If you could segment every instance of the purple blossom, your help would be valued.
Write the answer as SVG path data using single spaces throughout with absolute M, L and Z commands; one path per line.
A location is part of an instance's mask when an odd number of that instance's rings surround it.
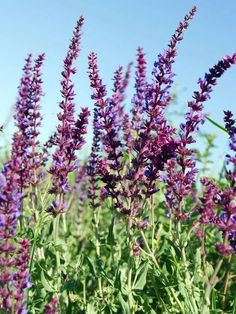
M 19 191 L 19 186 L 18 173 L 14 169 L 15 163 L 11 160 L 5 164 L 1 176 L 5 178 L 2 182 L 0 190 L 0 309 L 11 311 L 14 306 L 14 313 L 23 313 L 26 311 L 25 304 L 25 289 L 30 287 L 28 279 L 29 279 L 28 267 L 29 257 L 28 253 L 30 244 L 28 240 L 24 239 L 18 243 L 15 241 L 16 233 L 16 229 L 18 218 L 20 214 L 22 194 Z
M 166 202 L 168 207 L 174 212 L 176 219 L 185 219 L 189 215 L 184 212 L 183 203 L 185 198 L 190 196 L 195 182 L 195 178 L 197 171 L 196 167 L 194 150 L 187 147 L 194 142 L 193 136 L 194 132 L 198 131 L 199 125 L 204 122 L 203 106 L 202 103 L 208 100 L 212 91 L 212 87 L 217 84 L 217 80 L 231 65 L 235 63 L 235 54 L 231 57 L 227 56 L 221 60 L 206 73 L 204 79 L 199 79 L 198 84 L 199 82 L 200 91 L 194 91 L 193 100 L 188 102 L 189 110 L 185 117 L 186 121 L 185 123 L 181 124 L 180 128 L 179 137 L 180 137 L 176 151 L 177 157 L 168 161 L 166 168 L 168 175 L 167 183 Z
M 52 298 L 49 304 L 46 304 L 44 307 L 44 314 L 56 314 L 58 310 L 58 301 L 56 297 L 52 297 Z
M 89 178 L 90 183 L 89 188 L 88 195 L 90 199 L 90 204 L 95 210 L 99 205 L 98 193 L 99 189 L 98 184 L 98 165 L 100 161 L 100 157 L 101 143 L 102 135 L 104 131 L 104 122 L 106 114 L 107 107 L 105 98 L 106 94 L 106 88 L 103 84 L 99 74 L 97 63 L 97 56 L 93 51 L 88 58 L 89 64 L 89 68 L 88 73 L 90 81 L 90 85 L 93 91 L 92 99 L 96 100 L 95 105 L 94 111 L 93 126 L 93 139 L 91 151 L 89 158 L 89 162 L 87 167 L 87 171 Z
M 132 129 L 138 131 L 139 129 L 142 118 L 141 116 L 142 114 L 142 110 L 145 106 L 146 89 L 147 85 L 147 80 L 146 76 L 147 64 L 145 57 L 145 55 L 142 48 L 139 47 L 137 50 L 137 63 L 135 75 L 135 86 L 136 92 L 133 98 L 132 99 L 133 107 L 131 111 L 132 115 Z
M 20 189 L 26 188 L 31 184 L 35 185 L 38 180 L 38 176 L 37 171 L 44 162 L 44 154 L 38 152 L 39 144 L 38 135 L 39 137 L 39 127 L 41 123 L 41 115 L 39 109 L 39 104 L 42 93 L 42 88 L 41 69 L 44 59 L 44 54 L 39 55 L 32 66 L 32 55 L 30 54 L 26 59 L 26 63 L 23 72 L 24 72 L 21 81 L 19 89 L 19 94 L 16 105 L 16 113 L 14 117 L 16 122 L 17 130 L 13 135 L 12 152 L 11 158 L 14 163 L 14 170 L 18 173 Z
M 62 100 L 59 105 L 62 110 L 58 115 L 58 119 L 60 123 L 57 128 L 57 131 L 50 141 L 52 145 L 56 146 L 56 149 L 52 156 L 53 159 L 53 163 L 49 171 L 52 175 L 52 187 L 49 191 L 56 195 L 57 199 L 52 204 L 48 210 L 50 212 L 54 211 L 54 215 L 64 210 L 64 201 L 63 201 L 65 193 L 69 190 L 68 178 L 68 174 L 76 169 L 76 163 L 77 161 L 76 152 L 81 149 L 85 141 L 84 136 L 87 131 L 88 118 L 90 114 L 87 108 L 82 108 L 77 120 L 74 117 L 74 100 L 75 94 L 73 89 L 74 85 L 72 82 L 71 76 L 76 73 L 76 69 L 73 64 L 77 58 L 80 50 L 81 29 L 84 21 L 83 16 L 78 20 L 65 60 L 64 58 L 64 69 L 62 73 L 62 78 L 61 82 L 62 90 L 61 89 Z

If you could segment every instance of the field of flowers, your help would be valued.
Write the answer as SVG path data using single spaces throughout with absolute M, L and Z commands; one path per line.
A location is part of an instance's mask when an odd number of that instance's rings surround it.
M 236 127 L 233 115 L 229 110 L 221 114 L 224 126 L 214 125 L 220 127 L 229 141 L 229 150 L 222 170 L 217 179 L 212 179 L 200 165 L 208 165 L 213 138 L 208 135 L 205 153 L 197 152 L 192 146 L 199 138 L 199 130 L 207 117 L 203 106 L 223 73 L 236 63 L 236 53 L 231 56 L 226 55 L 198 80 L 198 89 L 188 103 L 188 110 L 181 125 L 175 128 L 166 116 L 167 107 L 173 103 L 173 64 L 177 55 L 177 48 L 196 11 L 194 6 L 178 26 L 166 49 L 157 57 L 151 75 L 152 79 L 148 81 L 146 57 L 143 48 L 138 48 L 136 63 L 117 69 L 114 74 L 112 92 L 108 92 L 100 76 L 96 52 L 88 55 L 88 72 L 94 105 L 93 113 L 86 108 L 81 108 L 79 114 L 75 114 L 73 77 L 76 73 L 75 62 L 79 54 L 84 17 L 80 17 L 75 28 L 64 63 L 61 81 L 61 100 L 57 116 L 58 124 L 55 132 L 44 145 L 39 140 L 41 122 L 40 103 L 42 96 L 42 68 L 45 56 L 41 54 L 34 60 L 31 54 L 26 57 L 14 112 L 15 128 L 10 151 L 1 154 L 0 185 L 0 313 L 43 313 L 47 314 L 60 313 L 129 313 L 183 313 L 187 314 L 236 313 L 236 261 Z M 84 147 L 88 124 L 93 122 L 93 139 L 88 160 L 79 158 Z M 133 66 L 135 78 L 134 94 L 129 108 L 123 108 L 126 92 Z

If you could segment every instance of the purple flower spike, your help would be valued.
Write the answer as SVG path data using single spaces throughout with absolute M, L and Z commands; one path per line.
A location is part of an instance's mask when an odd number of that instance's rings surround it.
M 11 312 L 13 305 L 14 307 L 14 312 L 19 314 L 25 312 L 25 301 L 26 297 L 25 293 L 25 289 L 30 287 L 29 281 L 28 264 L 30 258 L 29 253 L 29 240 L 23 240 L 18 243 L 16 241 L 16 229 L 18 218 L 20 214 L 22 194 L 18 192 L 20 187 L 17 172 L 14 171 L 14 162 L 11 160 L 5 164 L 1 176 L 3 178 L 0 190 L 0 308 Z
M 142 110 L 145 106 L 145 101 L 147 82 L 146 74 L 147 64 L 145 57 L 145 55 L 142 48 L 139 47 L 137 50 L 137 63 L 135 75 L 135 86 L 136 92 L 132 100 L 133 106 L 132 111 L 131 109 L 132 117 L 132 129 L 136 130 L 136 132 L 139 130 L 141 119 Z
M 23 70 L 24 72 L 19 89 L 19 96 L 16 105 L 16 113 L 14 117 L 16 121 L 17 130 L 13 136 L 12 151 L 12 155 L 11 157 L 14 162 L 14 168 L 19 177 L 19 181 L 20 189 L 27 188 L 30 184 L 35 185 L 39 179 L 37 173 L 39 168 L 44 162 L 44 154 L 38 152 L 39 142 L 38 138 L 39 134 L 39 127 L 41 123 L 41 117 L 39 104 L 42 93 L 42 88 L 41 69 L 44 59 L 44 54 L 40 54 L 35 61 L 34 67 L 32 64 L 32 56 L 30 55 L 27 57 L 25 66 Z
M 91 152 L 89 158 L 89 162 L 87 168 L 87 173 L 89 177 L 89 188 L 88 195 L 90 200 L 90 204 L 94 210 L 96 208 L 99 206 L 99 197 L 98 193 L 99 189 L 98 184 L 98 164 L 100 160 L 100 150 L 101 140 L 104 133 L 104 122 L 106 114 L 106 102 L 105 98 L 106 94 L 106 88 L 103 84 L 99 74 L 97 63 L 97 56 L 93 51 L 88 58 L 89 64 L 89 68 L 88 73 L 90 81 L 90 85 L 93 91 L 92 99 L 96 100 L 95 105 L 93 123 L 93 139 Z
M 56 195 L 58 199 L 53 202 L 48 211 L 53 213 L 55 215 L 58 208 L 58 213 L 64 211 L 64 203 L 63 199 L 65 194 L 70 188 L 68 182 L 68 177 L 69 173 L 75 170 L 77 161 L 76 152 L 81 149 L 85 141 L 84 136 L 87 132 L 88 118 L 90 114 L 87 108 L 82 108 L 77 120 L 77 122 L 74 117 L 74 100 L 75 94 L 71 76 L 76 73 L 76 69 L 73 64 L 77 58 L 80 49 L 81 30 L 84 20 L 82 16 L 77 23 L 66 58 L 64 60 L 64 69 L 62 73 L 62 77 L 61 84 L 62 88 L 61 93 L 63 99 L 59 105 L 62 110 L 58 115 L 58 119 L 60 123 L 57 128 L 57 131 L 51 139 L 51 144 L 57 147 L 52 157 L 53 159 L 53 163 L 49 171 L 52 175 L 52 187 L 49 191 Z
M 204 79 L 199 79 L 198 84 L 199 82 L 200 91 L 194 91 L 193 100 L 188 102 L 189 110 L 185 116 L 186 122 L 180 125 L 181 130 L 179 134 L 180 138 L 177 150 L 177 158 L 168 162 L 166 169 L 168 173 L 166 198 L 167 206 L 172 209 L 172 210 L 175 215 L 176 219 L 185 219 L 187 214 L 183 212 L 183 203 L 185 198 L 190 196 L 195 182 L 195 177 L 197 173 L 193 149 L 189 149 L 187 146 L 195 142 L 193 138 L 193 133 L 199 130 L 199 125 L 203 123 L 205 115 L 203 112 L 204 107 L 202 103 L 208 100 L 212 91 L 212 87 L 217 84 L 217 79 L 223 75 L 225 71 L 231 67 L 231 65 L 235 64 L 235 54 L 231 57 L 227 56 L 221 60 L 206 73 Z M 178 167 L 181 170 L 177 170 Z
M 227 169 L 227 171 L 226 175 L 228 179 L 231 183 L 231 186 L 234 187 L 236 186 L 236 131 L 235 120 L 233 117 L 233 116 L 232 112 L 228 111 L 225 111 L 225 119 L 224 117 L 225 124 L 225 128 L 227 129 L 229 136 L 229 142 L 230 150 L 232 151 L 233 155 L 227 155 L 227 163 L 232 166 L 231 167 L 230 169 Z

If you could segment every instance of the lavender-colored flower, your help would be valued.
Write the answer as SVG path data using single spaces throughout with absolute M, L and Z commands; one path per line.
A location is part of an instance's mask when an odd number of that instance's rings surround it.
M 73 63 L 76 59 L 80 50 L 81 29 L 84 21 L 82 16 L 77 23 L 66 58 L 64 60 L 64 69 L 62 73 L 62 77 L 61 84 L 62 88 L 61 93 L 63 99 L 59 105 L 62 110 L 58 115 L 59 124 L 55 135 L 52 139 L 52 144 L 56 146 L 56 149 L 52 156 L 53 160 L 53 163 L 49 171 L 52 175 L 52 187 L 49 191 L 57 196 L 57 198 L 48 210 L 50 212 L 54 211 L 54 215 L 64 210 L 64 195 L 69 189 L 68 178 L 68 174 L 76 169 L 76 160 L 77 162 L 76 152 L 84 145 L 84 136 L 86 133 L 86 129 L 88 122 L 89 112 L 87 108 L 82 108 L 77 121 L 75 121 L 74 114 L 74 104 L 73 102 L 75 94 L 73 88 L 74 86 L 71 79 L 71 75 L 76 73 L 76 69 L 73 65 Z M 58 205 L 58 209 L 54 207 Z
M 89 179 L 87 173 L 87 163 L 85 163 L 77 170 L 77 174 L 74 187 L 73 190 L 74 197 L 72 198 L 74 199 L 78 198 L 78 223 L 81 223 L 82 221 L 82 214 L 86 206 L 87 196 L 88 187 L 89 183 Z
M 28 255 L 29 248 L 29 244 L 28 240 L 23 240 L 18 243 L 16 241 L 16 230 L 18 218 L 20 214 L 22 193 L 19 193 L 20 185 L 19 187 L 18 173 L 14 169 L 15 164 L 11 159 L 9 162 L 4 164 L 4 168 L 0 176 L 3 178 L 0 190 L 0 308 L 10 312 L 11 312 L 14 307 L 14 313 L 20 314 L 26 312 L 25 303 L 25 289 L 29 287 L 29 280 L 28 282 L 29 275 L 28 271 L 29 253 Z
M 96 209 L 99 205 L 99 197 L 98 193 L 100 188 L 99 189 L 98 182 L 99 178 L 98 177 L 98 171 L 97 166 L 98 162 L 100 159 L 100 140 L 101 142 L 98 117 L 98 108 L 94 109 L 93 131 L 93 139 L 91 151 L 87 167 L 87 172 L 89 179 L 89 183 L 88 196 L 90 200 L 90 204 L 93 209 Z
M 124 116 L 125 115 L 124 110 L 123 102 L 125 98 L 125 94 L 130 78 L 132 63 L 129 63 L 126 70 L 124 77 L 123 76 L 123 67 L 120 66 L 115 72 L 114 75 L 114 79 L 113 77 L 114 82 L 113 93 L 111 97 L 107 99 L 107 104 L 110 116 L 113 120 L 113 127 L 117 129 L 116 130 L 119 134 L 119 132 L 122 128 L 123 124 Z
M 143 246 L 143 239 L 141 238 L 137 238 L 134 244 L 133 245 L 133 254 L 135 257 L 139 257 L 141 254 L 141 249 Z
M 236 132 L 235 121 L 231 112 L 227 111 L 225 114 L 225 126 L 228 132 L 232 151 L 235 155 L 231 156 L 227 155 L 228 163 L 232 165 L 234 169 L 226 169 L 226 178 L 230 184 L 224 188 L 217 187 L 215 183 L 206 178 L 202 178 L 201 182 L 203 185 L 203 197 L 200 197 L 201 205 L 196 208 L 200 214 L 199 223 L 208 226 L 215 226 L 222 232 L 223 238 L 223 243 L 217 242 L 215 246 L 216 250 L 222 255 L 236 254 L 236 187 L 235 183 L 236 171 L 236 156 L 235 158 L 236 147 L 231 143 L 234 143 Z M 225 60 L 229 60 L 228 56 Z M 235 58 L 233 58 L 233 62 L 235 62 Z M 225 64 L 224 68 L 228 68 Z
M 58 309 L 58 301 L 56 297 L 52 297 L 52 300 L 51 298 L 50 304 L 46 304 L 44 307 L 44 314 L 56 314 Z
M 136 92 L 133 98 L 132 99 L 133 107 L 131 111 L 132 115 L 132 121 L 131 119 L 132 129 L 137 132 L 138 132 L 142 118 L 141 117 L 143 108 L 145 107 L 146 90 L 147 84 L 146 71 L 147 67 L 147 63 L 145 57 L 145 55 L 143 49 L 139 47 L 137 50 L 137 63 L 135 75 L 135 86 Z
M 173 212 L 177 220 L 178 219 L 184 219 L 188 218 L 188 213 L 184 212 L 183 207 L 183 203 L 185 198 L 191 195 L 191 193 L 195 180 L 196 173 L 197 173 L 193 149 L 188 148 L 189 145 L 195 142 L 193 138 L 193 133 L 198 131 L 199 125 L 204 122 L 203 106 L 202 103 L 208 100 L 212 91 L 212 86 L 217 85 L 217 80 L 231 65 L 235 63 L 235 54 L 231 57 L 227 56 L 221 60 L 205 74 L 204 79 L 199 79 L 200 91 L 194 92 L 193 99 L 195 100 L 188 102 L 189 111 L 185 116 L 186 122 L 180 125 L 179 140 L 176 151 L 177 157 L 168 161 L 166 168 L 168 174 L 167 179 L 167 186 L 166 201 L 167 205 Z
M 152 138 L 152 129 L 156 123 L 151 116 L 151 122 L 144 120 L 142 127 L 139 131 L 133 145 L 135 156 L 132 160 L 132 170 L 129 168 L 128 173 L 123 176 L 119 173 L 124 166 L 122 160 L 125 147 L 122 142 L 119 131 L 122 112 L 117 104 L 120 98 L 116 95 L 122 86 L 121 79 L 121 68 L 115 73 L 113 97 L 104 100 L 105 95 L 99 96 L 100 91 L 104 92 L 105 88 L 98 74 L 96 55 L 92 54 L 90 58 L 90 69 L 94 69 L 90 73 L 90 79 L 92 78 L 91 86 L 96 89 L 92 97 L 97 100 L 95 106 L 99 106 L 98 114 L 99 118 L 98 122 L 102 143 L 107 156 L 108 161 L 104 167 L 104 162 L 99 162 L 101 176 L 108 194 L 115 200 L 115 206 L 124 212 L 130 215 L 135 216 L 140 205 L 140 199 L 143 194 L 150 195 L 158 190 L 155 185 L 157 177 L 157 172 L 163 168 L 163 163 L 169 158 L 170 152 L 165 156 L 161 146 L 168 145 L 174 147 L 173 139 L 170 137 L 173 133 L 172 129 L 166 125 L 165 119 L 162 119 L 162 124 L 158 122 L 159 128 L 159 137 Z M 132 145 L 132 134 L 130 128 L 129 115 L 124 115 L 123 123 L 125 123 L 124 138 L 130 153 Z M 137 75 L 137 81 L 140 80 L 137 84 L 141 84 L 141 76 L 145 76 L 145 65 L 141 64 L 143 62 L 140 55 L 140 69 Z M 132 198 L 135 202 L 132 209 L 124 204 L 125 200 Z M 143 87 L 137 86 L 140 98 Z M 152 174 L 149 178 L 144 175 L 145 170 Z M 156 157 L 155 162 L 149 158 L 155 155 Z M 153 162 L 155 169 L 150 169 Z M 148 118 L 149 114 L 144 105 Z M 146 100 L 146 95 L 141 97 Z M 127 181 L 127 184 L 123 182 L 120 181 Z M 150 94 L 148 89 L 146 93 Z
M 44 161 L 43 153 L 39 153 L 38 149 L 39 147 L 39 142 L 38 138 L 39 132 L 38 128 L 39 128 L 41 121 L 41 117 L 39 109 L 39 103 L 42 92 L 41 68 L 44 60 L 44 54 L 39 55 L 32 66 L 32 55 L 30 54 L 26 59 L 26 63 L 23 72 L 23 76 L 19 88 L 19 94 L 16 105 L 16 113 L 14 117 L 16 122 L 17 130 L 13 136 L 11 159 L 14 164 L 14 171 L 18 173 L 19 189 L 27 188 L 31 184 L 35 185 L 38 180 L 37 172 Z
M 99 189 L 98 184 L 98 164 L 100 160 L 101 139 L 104 131 L 104 121 L 106 113 L 106 102 L 105 98 L 106 94 L 106 88 L 103 84 L 99 74 L 97 63 L 97 56 L 93 51 L 88 58 L 89 64 L 89 68 L 88 73 L 90 81 L 90 85 L 93 91 L 91 98 L 95 100 L 95 104 L 93 122 L 93 139 L 91 151 L 89 158 L 89 162 L 87 167 L 87 171 L 89 178 L 89 186 L 88 195 L 90 199 L 90 204 L 95 210 L 99 205 L 99 198 L 98 193 Z
M 225 128 L 227 129 L 229 136 L 229 142 L 230 150 L 232 151 L 233 155 L 227 155 L 227 162 L 230 167 L 231 165 L 231 168 L 227 169 L 226 177 L 227 177 L 230 182 L 232 187 L 235 187 L 236 185 L 236 132 L 235 119 L 233 118 L 233 114 L 229 111 L 224 111 L 225 115 L 224 119 L 225 123 Z
M 170 88 L 173 82 L 172 66 L 176 55 L 176 46 L 181 41 L 184 30 L 188 27 L 189 21 L 193 16 L 196 10 L 195 6 L 179 25 L 169 44 L 168 48 L 163 54 L 158 56 L 157 62 L 155 62 L 153 72 L 153 81 L 151 85 L 146 82 L 146 64 L 143 52 L 140 48 L 138 54 L 138 66 L 136 74 L 136 93 L 133 99 L 134 107 L 132 110 L 133 115 L 131 129 L 131 137 L 133 132 L 133 151 L 131 163 L 131 168 L 125 176 L 128 181 L 128 191 L 122 194 L 131 197 L 133 201 L 133 208 L 129 210 L 133 217 L 136 215 L 140 206 L 140 200 L 143 196 L 148 197 L 158 191 L 156 184 L 160 177 L 160 172 L 168 160 L 174 157 L 177 144 L 178 144 L 174 138 L 175 130 L 167 122 L 164 116 L 164 109 L 169 104 L 171 99 L 170 92 Z M 142 114 L 142 120 L 138 117 Z
M 120 98 L 118 97 L 121 88 L 123 94 L 122 86 L 127 85 L 126 81 L 122 84 L 120 82 L 122 76 L 119 71 L 116 73 L 115 77 L 114 93 L 117 95 L 112 98 L 105 99 L 106 93 L 106 89 L 102 82 L 101 77 L 100 79 L 97 63 L 97 57 L 95 53 L 91 53 L 89 56 L 89 71 L 90 85 L 93 89 L 93 93 L 92 98 L 96 100 L 94 115 L 94 136 L 88 171 L 90 178 L 90 191 L 92 199 L 97 198 L 95 191 L 97 190 L 96 183 L 96 176 L 98 171 L 102 177 L 102 179 L 106 184 L 107 193 L 115 194 L 114 188 L 116 184 L 117 176 L 118 175 L 112 174 L 113 180 L 109 180 L 107 175 L 108 173 L 108 168 L 114 171 L 118 171 L 123 167 L 119 160 L 122 155 L 120 148 L 121 148 L 121 142 L 119 138 L 119 124 L 116 116 L 119 110 L 115 110 L 120 106 Z M 107 154 L 107 161 L 106 166 L 99 157 L 99 152 L 100 148 L 99 141 L 101 141 L 104 149 Z M 96 206 L 95 201 L 93 201 L 93 206 Z

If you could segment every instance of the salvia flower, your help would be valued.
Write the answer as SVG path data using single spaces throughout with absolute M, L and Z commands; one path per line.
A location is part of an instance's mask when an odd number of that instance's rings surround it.
M 229 144 L 231 152 L 232 150 L 233 155 L 227 155 L 227 161 L 230 166 L 231 164 L 231 168 L 227 169 L 227 171 L 226 175 L 228 179 L 231 183 L 231 186 L 234 187 L 236 186 L 236 131 L 235 120 L 233 117 L 233 116 L 232 112 L 228 111 L 224 111 L 225 115 L 224 119 L 225 123 L 225 127 L 228 132 L 229 136 L 229 140 L 230 142 Z
M 99 189 L 98 184 L 98 166 L 100 159 L 101 142 L 104 135 L 104 124 L 106 115 L 107 107 L 107 103 L 105 97 L 107 93 L 105 85 L 104 86 L 100 77 L 97 62 L 97 55 L 93 52 L 88 55 L 89 67 L 88 73 L 90 81 L 90 85 L 93 91 L 91 98 L 96 101 L 95 104 L 93 120 L 93 139 L 91 151 L 89 158 L 89 162 L 87 167 L 87 171 L 89 178 L 90 183 L 89 188 L 88 195 L 90 199 L 90 204 L 94 209 L 99 206 L 98 193 Z
M 14 162 L 10 160 L 8 163 L 5 163 L 4 168 L 1 174 L 0 203 L 0 308 L 10 312 L 11 312 L 14 307 L 14 313 L 20 314 L 21 313 L 26 313 L 25 301 L 26 297 L 25 293 L 25 289 L 30 287 L 28 269 L 29 255 L 28 253 L 30 244 L 28 240 L 23 240 L 18 243 L 16 241 L 16 230 L 18 218 L 20 215 L 22 193 L 19 192 L 19 183 L 17 171 L 14 171 Z
M 76 69 L 73 64 L 77 58 L 80 49 L 81 30 L 84 20 L 82 16 L 77 23 L 66 57 L 64 60 L 64 69 L 62 73 L 62 77 L 61 84 L 62 88 L 61 93 L 63 99 L 59 105 L 62 110 L 58 115 L 58 119 L 60 123 L 57 128 L 57 131 L 51 140 L 56 149 L 52 156 L 53 160 L 53 163 L 49 171 L 52 175 L 52 187 L 49 191 L 56 195 L 58 199 L 54 201 L 48 210 L 50 212 L 54 211 L 54 215 L 64 210 L 63 200 L 66 192 L 70 189 L 68 181 L 68 174 L 76 169 L 76 160 L 77 162 L 76 152 L 84 145 L 84 136 L 87 131 L 88 118 L 90 113 L 87 108 L 82 108 L 77 120 L 75 120 L 74 113 L 75 110 L 73 101 L 75 96 L 74 85 L 72 82 L 72 75 L 76 74 Z M 58 211 L 56 207 L 56 206 L 58 206 Z
M 142 48 L 140 46 L 137 50 L 137 63 L 135 75 L 135 86 L 136 92 L 133 98 L 132 97 L 133 108 L 131 109 L 132 117 L 132 129 L 137 132 L 138 132 L 142 118 L 141 116 L 142 114 L 142 110 L 145 106 L 146 89 L 147 85 L 146 70 L 147 72 L 147 63 L 145 58 L 145 54 Z
M 44 307 L 44 314 L 56 314 L 58 310 L 58 301 L 56 297 L 52 297 L 52 298 L 49 304 L 46 304 Z
M 186 122 L 181 124 L 179 135 L 180 139 L 176 150 L 177 156 L 175 159 L 171 159 L 167 164 L 166 169 L 168 173 L 167 180 L 166 202 L 168 207 L 174 212 L 177 219 L 186 219 L 189 214 L 183 211 L 184 203 L 185 198 L 191 195 L 192 188 L 195 182 L 195 177 L 197 172 L 194 151 L 193 149 L 188 148 L 189 145 L 195 142 L 193 135 L 199 129 L 199 125 L 204 122 L 205 115 L 203 112 L 203 105 L 202 103 L 208 100 L 212 91 L 212 87 L 217 84 L 217 79 L 223 75 L 225 71 L 231 67 L 231 65 L 235 64 L 235 54 L 231 57 L 227 56 L 221 60 L 206 73 L 204 79 L 199 79 L 198 84 L 199 82 L 200 91 L 194 91 L 193 100 L 188 102 L 189 110 L 185 116 Z
M 92 97 L 97 100 L 95 106 L 99 107 L 98 114 L 98 123 L 101 136 L 101 141 L 105 152 L 107 160 L 99 160 L 98 165 L 100 175 L 108 195 L 112 197 L 116 208 L 126 215 L 128 219 L 134 223 L 142 205 L 141 199 L 149 197 L 158 191 L 156 183 L 160 176 L 160 171 L 164 170 L 164 165 L 167 161 L 175 156 L 176 145 L 178 144 L 174 138 L 175 130 L 167 124 L 164 114 L 164 109 L 171 99 L 169 90 L 173 82 L 172 64 L 176 55 L 176 46 L 182 39 L 182 34 L 187 27 L 196 10 L 195 6 L 179 26 L 172 38 L 168 48 L 158 59 L 154 66 L 153 75 L 153 84 L 148 84 L 146 78 L 146 63 L 143 51 L 139 47 L 138 54 L 136 76 L 136 93 L 133 99 L 133 108 L 131 111 L 131 120 L 127 114 L 124 114 L 120 101 L 124 99 L 124 88 L 127 84 L 130 70 L 128 66 L 124 79 L 122 73 L 123 69 L 120 66 L 115 73 L 113 93 L 112 97 L 105 99 L 105 89 L 99 76 L 98 71 L 96 55 L 92 54 L 89 60 L 89 74 L 91 82 L 91 86 L 95 90 Z M 120 130 L 121 121 L 123 126 L 123 137 L 120 136 Z M 129 156 L 129 161 L 125 161 L 127 155 Z
M 39 178 L 37 172 L 40 167 L 44 162 L 44 153 L 39 152 L 39 142 L 38 138 L 39 134 L 39 127 L 41 123 L 41 117 L 39 104 L 42 93 L 42 88 L 41 69 L 44 59 L 44 54 L 40 54 L 33 65 L 32 62 L 32 55 L 30 54 L 26 59 L 26 63 L 23 71 L 24 71 L 19 88 L 19 94 L 16 105 L 16 113 L 14 117 L 16 122 L 17 130 L 13 135 L 12 152 L 12 161 L 14 161 L 14 168 L 19 177 L 19 182 L 21 189 L 26 188 L 30 185 L 35 185 Z
M 217 187 L 216 183 L 206 178 L 202 178 L 201 182 L 204 188 L 203 191 L 203 195 L 200 199 L 201 204 L 196 208 L 200 214 L 198 226 L 204 225 L 218 228 L 221 231 L 223 240 L 215 244 L 216 249 L 220 255 L 225 255 L 236 254 L 236 194 L 235 175 L 236 171 L 235 154 L 236 150 L 234 145 L 233 145 L 236 133 L 235 121 L 231 112 L 226 110 L 225 115 L 225 127 L 229 134 L 230 146 L 234 156 L 227 155 L 228 163 L 232 165 L 233 168 L 226 169 L 226 178 L 229 184 L 223 188 Z M 217 73 L 221 73 L 220 69 Z M 226 64 L 224 67 L 227 68 Z

